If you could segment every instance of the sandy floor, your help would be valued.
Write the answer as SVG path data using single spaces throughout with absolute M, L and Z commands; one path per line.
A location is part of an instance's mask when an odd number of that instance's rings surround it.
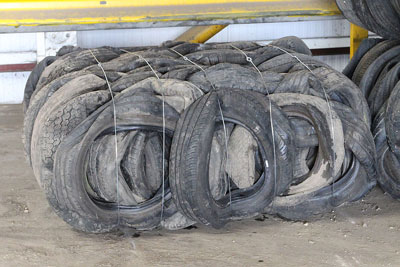
M 74 231 L 53 213 L 36 182 L 32 172 L 24 159 L 21 135 L 23 118 L 21 105 L 0 105 L 0 266 L 186 266 L 273 266 L 400 266 L 400 202 L 395 201 L 376 188 L 363 201 L 342 207 L 331 213 L 308 222 L 289 222 L 274 218 L 259 219 L 232 223 L 222 230 L 215 230 L 200 226 L 193 229 L 174 232 L 162 231 L 90 235 Z

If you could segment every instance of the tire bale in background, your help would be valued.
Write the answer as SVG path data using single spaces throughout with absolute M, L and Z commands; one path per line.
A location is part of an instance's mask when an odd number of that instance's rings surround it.
M 376 146 L 377 156 L 377 179 L 382 189 L 390 194 L 393 198 L 400 198 L 400 188 L 399 157 L 398 140 L 397 136 L 399 131 L 398 115 L 400 106 L 399 101 L 400 77 L 400 46 L 398 41 L 387 41 L 385 40 L 378 43 L 366 53 L 359 62 L 354 73 L 353 78 L 355 82 L 359 81 L 361 89 L 368 99 L 368 103 L 371 111 L 371 118 L 373 122 L 371 128 Z M 347 69 L 354 68 L 354 63 L 350 63 L 352 66 Z M 362 52 L 365 49 L 361 48 Z
M 400 13 L 399 2 L 396 0 L 387 1 L 365 0 L 336 0 L 337 5 L 344 15 L 350 22 L 377 34 L 378 35 L 387 39 L 400 40 Z

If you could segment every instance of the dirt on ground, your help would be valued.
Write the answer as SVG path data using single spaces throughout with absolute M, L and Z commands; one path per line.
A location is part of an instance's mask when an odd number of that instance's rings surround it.
M 109 234 L 87 234 L 75 231 L 55 214 L 48 204 L 34 177 L 31 169 L 25 160 L 21 138 L 23 120 L 22 105 L 0 105 L 0 266 L 344 266 L 400 266 L 400 202 L 394 200 L 377 188 L 361 201 L 343 206 L 330 213 L 306 222 L 291 222 L 270 216 L 231 223 L 221 230 L 217 230 L 198 225 L 194 228 L 177 231 L 168 231 L 164 230 L 145 232 L 128 231 Z

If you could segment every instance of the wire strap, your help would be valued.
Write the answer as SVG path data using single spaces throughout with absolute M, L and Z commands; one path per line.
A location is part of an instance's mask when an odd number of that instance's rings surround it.
M 165 194 L 165 142 L 166 137 L 165 130 L 166 126 L 165 117 L 165 97 L 163 92 L 161 92 L 162 98 L 162 122 L 163 126 L 162 133 L 162 198 L 161 219 L 162 222 L 163 218 L 164 208 Z M 144 57 L 137 53 L 131 52 L 124 49 L 121 49 L 121 51 L 137 56 L 138 58 L 142 60 L 149 66 L 151 70 L 154 74 L 156 78 L 160 81 L 160 78 L 154 69 L 151 65 Z
M 311 73 L 318 79 L 320 78 L 318 77 L 317 77 L 310 67 L 302 61 L 295 55 L 280 47 L 272 45 L 268 45 L 266 46 L 272 47 L 281 51 L 287 54 L 298 61 L 301 64 Z M 328 106 L 328 112 L 330 117 L 333 140 L 334 141 L 335 140 L 334 135 L 334 130 L 333 119 L 332 110 L 329 99 L 328 95 L 324 86 L 321 84 L 326 102 Z
M 120 208 L 119 189 L 119 175 L 118 168 L 119 170 L 118 161 L 118 149 L 117 128 L 117 120 L 116 107 L 113 92 L 106 73 L 101 63 L 96 57 L 90 48 L 89 51 L 95 60 L 102 71 L 104 75 L 111 98 L 112 102 L 113 112 L 114 132 L 115 157 L 115 169 L 116 181 L 117 201 L 117 216 L 118 226 L 120 223 Z
M 204 75 L 206 80 L 208 81 L 212 88 L 212 90 L 216 91 L 216 89 L 214 85 L 209 78 L 207 74 L 207 73 L 203 67 L 196 63 L 172 48 L 168 48 L 172 51 L 184 59 L 184 60 L 189 62 L 195 66 L 202 71 Z M 216 100 L 218 101 L 218 105 L 222 121 L 223 126 L 224 134 L 226 157 L 226 162 L 228 162 L 228 142 L 227 131 L 224 116 L 222 110 L 221 104 L 219 98 Z M 229 202 L 229 206 L 231 205 L 232 201 L 231 189 L 231 185 L 229 177 L 226 177 L 227 181 L 229 193 L 229 197 L 230 201 Z
M 334 144 L 335 142 L 335 134 L 333 121 L 333 117 L 331 104 L 329 99 L 328 94 L 324 86 L 321 82 L 321 87 L 322 87 L 326 103 L 327 103 L 329 116 L 330 118 L 333 142 Z M 268 44 L 267 46 L 277 49 L 283 52 L 291 57 L 295 59 L 301 64 L 320 81 L 321 81 L 320 79 L 313 71 L 309 66 L 302 61 L 301 61 L 299 57 L 280 47 Z M 334 187 L 335 183 L 333 180 L 332 187 L 332 196 L 334 193 Z
M 276 150 L 275 137 L 274 132 L 275 134 L 274 128 L 272 110 L 272 101 L 269 96 L 270 96 L 270 93 L 266 85 L 263 74 L 262 73 L 257 67 L 254 63 L 251 57 L 250 57 L 242 50 L 235 46 L 231 44 L 230 44 L 232 48 L 236 49 L 240 52 L 246 57 L 246 61 L 247 61 L 254 67 L 261 77 L 264 86 L 267 92 L 267 94 L 269 101 L 269 108 L 270 122 L 272 141 L 273 148 L 274 168 L 274 195 L 276 195 L 277 189 L 277 173 L 276 175 L 277 170 L 276 165 L 277 167 L 276 156 Z M 269 165 L 268 161 L 266 161 L 265 164 L 265 168 L 268 169 Z

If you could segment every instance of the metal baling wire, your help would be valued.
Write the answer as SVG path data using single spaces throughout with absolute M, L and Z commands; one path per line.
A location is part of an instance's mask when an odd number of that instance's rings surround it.
M 165 127 L 166 129 L 165 122 L 165 97 L 163 92 L 161 92 L 162 98 L 162 120 L 163 125 L 162 138 L 162 148 L 163 146 L 162 153 L 162 196 L 161 217 L 160 219 L 162 222 L 163 218 L 164 207 L 165 195 Z M 144 57 L 139 54 L 125 50 L 126 49 L 119 49 L 122 51 L 126 53 L 134 55 L 145 62 L 150 68 L 158 80 L 160 80 L 159 76 L 158 75 L 151 65 Z
M 114 136 L 115 154 L 115 166 L 116 180 L 117 200 L 117 219 L 118 225 L 120 224 L 120 220 L 119 189 L 119 182 L 118 161 L 118 149 L 117 128 L 116 107 L 114 97 L 108 78 L 104 69 L 101 63 L 96 57 L 90 48 L 89 51 L 92 55 L 95 60 L 102 71 L 104 75 L 107 84 L 111 97 L 113 109 L 114 132 Z
M 272 142 L 273 147 L 274 167 L 274 195 L 276 195 L 277 180 L 276 167 L 276 148 L 274 130 L 273 120 L 272 111 L 272 101 L 269 96 L 270 96 L 269 90 L 268 89 L 265 83 L 264 77 L 261 72 L 254 63 L 251 57 L 250 57 L 242 50 L 235 46 L 231 44 L 230 45 L 231 47 L 237 50 L 243 54 L 246 58 L 246 62 L 247 60 L 257 71 L 261 77 L 263 82 L 263 84 L 267 92 L 267 94 L 269 101 L 270 124 L 271 128 Z M 266 168 L 270 167 L 269 166 L 268 161 L 265 162 Z
M 311 73 L 319 80 L 320 80 L 318 76 L 316 75 L 315 74 L 308 65 L 303 62 L 295 55 L 294 55 L 291 53 L 280 47 L 268 44 L 267 45 L 267 46 L 272 47 L 281 51 L 287 54 L 291 57 L 295 59 L 301 64 Z M 334 130 L 333 119 L 332 110 L 328 95 L 324 86 L 321 84 L 324 94 L 325 100 L 328 106 L 328 110 L 330 118 L 332 132 L 333 144 L 335 141 L 335 137 Z M 332 183 L 332 196 L 334 193 L 334 180 Z
M 215 92 L 216 90 L 216 89 L 214 85 L 208 77 L 208 76 L 205 70 L 199 65 L 180 53 L 172 48 L 168 48 L 177 54 L 184 59 L 184 60 L 189 62 L 198 68 L 203 72 L 206 79 L 210 84 Z M 224 116 L 222 110 L 221 104 L 219 98 L 217 98 L 219 109 L 221 116 L 224 132 L 225 149 L 226 153 L 226 162 L 228 162 L 228 143 L 227 138 L 228 140 Z M 231 185 L 228 177 L 227 182 L 228 184 L 229 196 L 230 202 L 229 200 L 229 205 L 231 205 L 232 201 L 231 189 Z
M 308 65 L 301 61 L 297 56 L 292 54 L 284 49 L 273 45 L 269 45 L 269 43 L 267 46 L 275 48 L 287 54 L 298 61 L 301 64 L 311 73 L 319 80 L 319 76 L 318 78 L 315 74 Z M 333 139 L 335 139 L 334 132 L 333 118 L 332 114 L 332 110 L 329 99 L 328 95 L 324 86 L 321 83 L 324 94 L 325 99 L 328 106 L 328 110 L 330 117 L 332 131 L 332 135 Z

